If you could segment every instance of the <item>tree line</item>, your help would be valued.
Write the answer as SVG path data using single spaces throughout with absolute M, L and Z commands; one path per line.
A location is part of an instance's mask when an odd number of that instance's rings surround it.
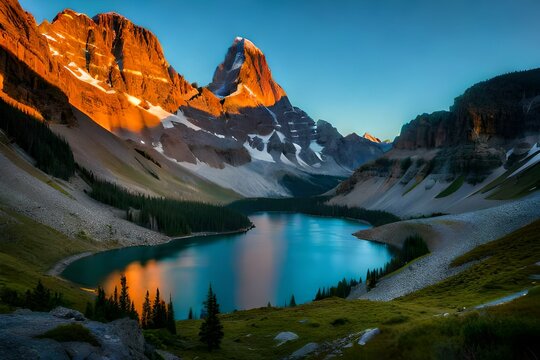
M 348 281 L 344 278 L 338 282 L 337 286 L 319 288 L 313 301 L 318 301 L 326 298 L 335 297 L 346 298 L 351 292 L 352 288 L 362 283 L 362 279 L 357 280 L 355 279 L 351 279 Z
M 368 291 L 375 287 L 378 280 L 384 276 L 404 266 L 409 262 L 430 252 L 429 251 L 428 246 L 420 235 L 416 234 L 406 238 L 400 250 L 395 250 L 395 254 L 390 261 L 386 263 L 383 267 L 367 270 L 366 279 L 366 288 Z
M 68 143 L 63 139 L 51 131 L 47 123 L 43 122 L 24 112 L 6 103 L 0 98 L 0 128 L 19 146 L 36 161 L 36 167 L 53 176 L 66 180 L 75 173 L 75 163 L 72 151 Z
M 5 287 L 0 290 L 0 301 L 3 303 L 13 307 L 27 308 L 33 311 L 49 311 L 56 307 L 65 305 L 65 302 L 61 293 L 51 291 L 51 290 L 44 286 L 40 279 L 33 289 L 28 289 L 25 293 L 21 294 L 16 290 Z
M 329 197 L 324 197 L 289 198 L 265 198 L 243 199 L 230 203 L 228 207 L 247 215 L 261 211 L 272 211 L 297 212 L 311 215 L 346 218 L 350 218 L 367 221 L 374 226 L 378 226 L 398 221 L 401 219 L 395 215 L 385 211 L 373 210 L 328 204 Z
M 250 228 L 252 224 L 248 217 L 232 209 L 222 206 L 190 201 L 168 199 L 133 193 L 118 185 L 99 179 L 91 172 L 83 168 L 79 168 L 82 176 L 91 187 L 90 196 L 101 202 L 126 211 L 126 215 L 129 220 L 143 226 L 170 236 L 188 235 L 194 232 L 218 232 L 233 231 Z

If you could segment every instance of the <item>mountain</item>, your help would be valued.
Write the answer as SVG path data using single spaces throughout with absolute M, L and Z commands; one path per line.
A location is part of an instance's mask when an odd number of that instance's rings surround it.
M 50 23 L 45 22 L 37 26 L 32 16 L 24 11 L 16 0 L 7 0 L 0 3 L 0 76 L 2 87 L 1 96 L 5 101 L 38 117 L 68 127 L 61 131 L 73 147 L 80 148 L 80 133 L 76 129 L 89 119 L 134 147 L 158 157 L 177 172 L 187 173 L 245 196 L 292 196 L 297 188 L 312 188 L 316 192 L 324 192 L 364 162 L 380 156 L 383 152 L 380 147 L 354 134 L 344 136 L 329 128 L 326 121 L 315 122 L 308 114 L 291 104 L 285 91 L 275 82 L 263 52 L 247 39 L 237 36 L 228 50 L 222 63 L 217 66 L 211 83 L 204 87 L 193 86 L 168 63 L 158 40 L 154 34 L 116 13 L 98 14 L 92 18 L 70 10 L 61 11 Z M 111 180 L 124 181 L 125 175 L 118 172 L 118 168 L 97 160 L 103 157 L 92 148 L 76 151 L 76 161 Z M 137 187 L 149 187 L 142 181 L 133 177 L 128 181 Z M 163 192 L 159 182 L 150 186 L 150 192 Z M 94 138 L 94 143 L 107 142 L 108 137 L 100 132 L 102 139 Z M 121 158 L 120 154 L 113 152 L 112 157 Z M 178 196 L 172 189 L 166 193 Z
M 375 143 L 381 143 L 381 140 L 378 138 L 374 136 L 367 132 L 366 131 L 362 137 L 366 139 Z
M 420 115 L 403 127 L 399 136 L 395 139 L 392 150 L 373 162 L 362 165 L 350 178 L 340 184 L 331 202 L 391 211 L 404 216 L 429 215 L 433 213 L 454 213 L 494 206 L 500 203 L 529 195 L 540 188 L 540 68 L 502 75 L 472 86 L 456 99 L 449 110 Z

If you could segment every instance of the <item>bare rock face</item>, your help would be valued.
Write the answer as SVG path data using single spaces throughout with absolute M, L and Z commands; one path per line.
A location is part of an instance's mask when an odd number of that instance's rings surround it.
M 430 114 L 419 115 L 416 119 L 403 126 L 400 136 L 396 139 L 394 147 L 399 149 L 438 148 L 477 142 L 484 142 L 495 146 L 507 143 L 519 137 L 540 131 L 540 69 L 536 69 L 498 76 L 492 79 L 477 84 L 466 90 L 464 94 L 456 98 L 454 104 L 449 111 L 441 111 Z
M 190 97 L 196 94 L 196 90 L 167 63 L 160 44 L 156 37 L 148 30 L 134 24 L 124 17 L 115 13 L 98 14 L 92 19 L 83 14 L 79 14 L 69 10 L 65 10 L 55 17 L 51 24 L 44 23 L 40 27 L 40 31 L 49 41 L 50 46 L 60 54 L 68 64 L 74 62 L 79 68 L 83 69 L 94 79 L 105 83 L 104 87 L 109 87 L 147 101 L 154 105 L 159 105 L 164 109 L 170 112 L 174 112 Z
M 66 122 L 73 122 L 74 118 L 66 95 L 57 87 L 58 81 L 58 66 L 50 57 L 47 41 L 38 32 L 35 25 L 35 21 L 31 14 L 24 11 L 16 0 L 8 0 L 0 2 L 0 98 L 12 105 L 17 107 L 39 118 L 46 117 L 51 120 Z
M 350 169 L 356 169 L 362 164 L 383 154 L 383 150 L 377 144 L 354 133 L 348 135 L 344 137 L 329 123 L 320 119 L 317 123 L 317 143 L 324 147 L 323 154 L 334 157 L 337 163 Z
M 374 136 L 367 132 L 366 131 L 362 137 L 370 141 L 377 143 L 381 143 L 381 140 L 378 138 Z
M 240 109 L 245 107 L 272 106 L 286 95 L 283 90 L 273 79 L 264 54 L 249 40 L 241 37 L 237 37 L 227 52 L 224 62 L 218 66 L 214 74 L 213 81 L 208 87 L 211 91 L 219 97 L 225 98 L 223 104 L 225 111 L 236 113 Z

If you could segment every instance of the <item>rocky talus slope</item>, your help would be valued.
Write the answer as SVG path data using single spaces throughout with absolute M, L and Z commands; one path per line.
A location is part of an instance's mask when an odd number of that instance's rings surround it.
M 465 264 L 458 267 L 449 267 L 452 260 L 482 244 L 498 239 L 539 219 L 540 215 L 540 195 L 536 194 L 529 199 L 514 202 L 486 209 L 454 215 L 450 215 L 426 219 L 410 220 L 386 225 L 372 229 L 358 232 L 354 235 L 363 239 L 374 240 L 400 246 L 407 236 L 420 233 L 427 241 L 431 252 L 396 274 L 384 278 L 378 282 L 376 287 L 367 293 L 361 286 L 350 294 L 350 298 L 356 298 L 388 301 L 434 284 L 460 272 L 473 263 Z

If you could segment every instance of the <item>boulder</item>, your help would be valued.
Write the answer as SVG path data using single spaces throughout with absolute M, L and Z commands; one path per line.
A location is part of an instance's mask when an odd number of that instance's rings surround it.
M 86 319 L 83 314 L 76 310 L 70 309 L 60 306 L 59 306 L 49 312 L 52 316 L 63 319 L 73 319 L 77 321 L 85 321 Z
M 277 346 L 280 346 L 289 341 L 293 341 L 298 339 L 299 337 L 298 335 L 292 332 L 288 331 L 284 332 L 281 332 L 275 336 L 274 341 L 276 341 L 278 342 Z
M 303 358 L 312 353 L 316 351 L 319 347 L 318 343 L 310 342 L 299 349 L 292 354 L 291 353 L 290 359 L 298 359 Z
M 368 342 L 374 338 L 374 337 L 380 333 L 380 332 L 379 328 L 374 328 L 372 329 L 367 329 L 358 341 L 358 344 L 363 346 Z

